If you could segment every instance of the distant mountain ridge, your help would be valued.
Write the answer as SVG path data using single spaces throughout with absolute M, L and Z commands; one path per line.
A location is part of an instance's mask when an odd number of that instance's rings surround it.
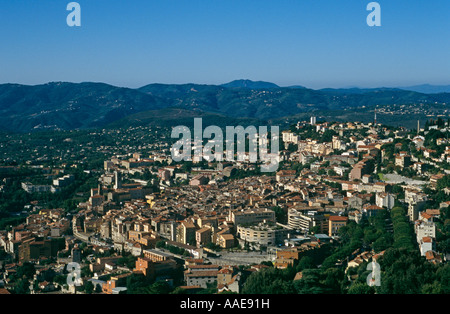
M 349 109 L 361 107 L 387 106 L 397 104 L 419 104 L 450 103 L 450 93 L 428 94 L 393 88 L 357 89 L 329 89 L 315 90 L 300 86 L 292 87 L 281 87 L 269 82 L 242 80 L 237 80 L 223 85 L 189 84 L 150 84 L 136 89 L 113 86 L 108 84 L 88 82 L 80 83 L 54 82 L 38 85 L 0 84 L 0 129 L 13 132 L 29 132 L 37 130 L 58 129 L 70 130 L 104 127 L 127 117 L 138 117 L 140 113 L 158 111 L 161 122 L 166 124 L 170 122 L 172 111 L 163 109 L 179 108 L 191 113 L 206 114 L 216 122 L 218 117 L 237 119 L 253 119 L 252 121 L 270 121 L 300 114 Z M 133 119 L 126 122 L 131 124 Z M 157 123 L 156 119 L 151 123 Z
M 117 87 L 102 83 L 77 83 L 54 82 L 45 84 L 33 86 L 13 84 L 0 85 L 0 127 L 6 130 L 16 132 L 27 132 L 37 129 L 79 129 L 99 127 L 128 115 L 141 111 L 161 108 L 164 104 L 164 100 L 154 96 L 140 92 L 134 89 Z
M 220 85 L 228 88 L 240 88 L 259 89 L 268 89 L 277 88 L 281 87 L 273 83 L 261 81 L 253 81 L 246 79 L 242 79 L 240 80 L 235 80 L 231 82 L 224 84 Z
M 418 85 L 406 87 L 399 87 L 400 89 L 409 90 L 417 92 L 429 94 L 440 93 L 450 93 L 450 85 L 439 85 L 421 84 L 423 85 Z

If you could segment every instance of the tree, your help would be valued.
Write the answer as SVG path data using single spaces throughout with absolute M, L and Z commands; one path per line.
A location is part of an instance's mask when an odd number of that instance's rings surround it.
M 134 273 L 127 277 L 126 285 L 128 294 L 142 294 L 146 287 L 148 287 L 150 284 L 149 280 L 143 275 Z
M 295 290 L 298 294 L 321 294 L 327 291 L 326 287 L 322 284 L 321 279 L 322 275 L 321 274 L 321 270 L 317 269 L 307 269 L 302 272 L 302 278 L 298 280 L 294 281 L 293 285 Z
M 316 266 L 313 259 L 309 256 L 303 256 L 299 261 L 297 265 L 296 270 L 298 272 L 302 271 L 306 269 L 312 269 L 316 268 Z
M 84 290 L 86 294 L 92 294 L 94 290 L 94 285 L 91 281 L 87 281 L 84 286 Z
M 273 262 L 269 261 L 263 261 L 262 260 L 261 265 L 270 266 L 268 267 L 273 267 L 273 265 L 274 267 Z
M 172 294 L 188 294 L 188 291 L 185 289 L 180 287 L 176 287 L 171 293 Z
M 155 248 L 165 248 L 166 246 L 166 242 L 163 240 L 161 240 L 157 242 L 155 246 L 157 247 Z
M 378 253 L 383 251 L 390 247 L 392 242 L 387 236 L 382 236 L 378 238 L 372 243 L 372 247 L 375 252 Z
M 22 264 L 24 265 L 18 267 L 16 273 L 17 278 L 21 278 L 32 279 L 36 271 L 35 268 L 34 264 L 33 264 L 29 262 L 26 262 Z
M 436 266 L 428 262 L 419 254 L 417 250 L 411 250 L 404 248 L 390 248 L 385 251 L 382 257 L 378 259 L 382 273 L 381 274 L 381 286 L 376 288 L 377 292 L 384 294 L 395 294 L 418 293 L 436 291 L 434 282 L 440 276 L 437 276 Z
M 324 276 L 323 283 L 326 288 L 327 288 L 329 294 L 330 293 L 337 294 L 341 293 L 341 286 L 343 282 L 344 274 L 344 272 L 342 268 L 330 268 L 323 271 L 322 275 Z
M 450 264 L 446 263 L 446 264 L 442 266 L 437 270 L 436 275 L 438 281 L 440 285 L 441 290 L 440 292 L 444 294 L 449 294 L 450 292 Z
M 287 221 L 287 215 L 286 211 L 282 208 L 278 206 L 274 206 L 269 209 L 273 210 L 275 213 L 277 223 L 278 222 L 282 223 L 286 223 Z
M 437 181 L 436 188 L 437 190 L 441 190 L 445 188 L 450 187 L 450 175 L 445 175 L 445 176 Z
M 415 250 L 415 241 L 412 229 L 410 225 L 406 216 L 406 212 L 404 208 L 400 207 L 394 207 L 391 211 L 391 219 L 393 223 L 394 238 L 394 242 L 393 246 L 396 248 L 404 248 L 410 250 Z
M 171 293 L 173 289 L 170 286 L 167 282 L 163 281 L 157 281 L 148 287 L 143 289 L 142 290 L 143 293 L 150 294 L 167 294 Z
M 373 294 L 375 293 L 375 289 L 365 283 L 358 282 L 354 282 L 350 287 L 347 293 L 350 294 Z
M 28 279 L 23 278 L 25 279 L 20 279 L 16 284 L 14 288 L 14 294 L 29 294 L 30 290 L 29 288 L 30 284 L 28 280 Z
M 322 142 L 330 142 L 332 141 L 332 137 L 338 135 L 334 130 L 328 129 L 323 133 L 323 134 L 320 140 Z
M 402 185 L 394 184 L 392 187 L 392 192 L 393 194 L 397 194 L 400 196 L 397 198 L 404 198 L 404 191 L 402 187 L 400 186 Z
M 81 269 L 81 276 L 84 277 L 92 277 L 93 275 L 93 274 L 90 270 L 89 266 L 87 265 L 85 266 Z
M 130 254 L 126 256 L 122 256 L 118 261 L 117 259 L 117 264 L 121 266 L 125 266 L 130 269 L 133 269 L 135 265 L 137 258 L 137 257 L 131 254 Z
M 331 176 L 337 176 L 337 174 L 333 169 L 329 169 L 331 170 L 328 170 L 328 175 Z
M 423 285 L 421 291 L 422 294 L 441 294 L 442 292 L 442 288 L 440 283 L 436 281 L 435 280 L 432 284 L 428 283 Z
M 246 281 L 243 288 L 243 294 L 286 294 L 295 293 L 295 290 L 292 284 L 292 279 L 282 270 L 275 268 L 267 268 L 258 272 L 252 273 Z
M 67 284 L 67 275 L 56 275 L 53 280 L 56 283 L 62 286 L 66 284 Z

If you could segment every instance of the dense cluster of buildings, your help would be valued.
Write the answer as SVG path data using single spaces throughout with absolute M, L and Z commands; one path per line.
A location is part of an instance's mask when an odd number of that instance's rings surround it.
M 204 288 L 215 283 L 219 291 L 227 290 L 240 292 L 243 275 L 237 264 L 221 265 L 206 262 L 214 249 L 231 250 L 256 250 L 272 252 L 271 259 L 276 267 L 285 268 L 304 254 L 339 241 L 339 230 L 353 220 L 358 223 L 363 219 L 377 215 L 379 211 L 392 209 L 397 201 L 404 202 L 415 231 L 421 254 L 434 263 L 443 261 L 436 249 L 436 226 L 433 220 L 439 216 L 439 210 L 426 209 L 427 196 L 419 186 L 406 183 L 402 185 L 405 195 L 404 200 L 398 200 L 398 195 L 392 191 L 392 185 L 376 176 L 376 166 L 384 157 L 383 145 L 394 141 L 389 137 L 379 137 L 380 127 L 355 123 L 316 124 L 316 132 L 336 131 L 329 142 L 320 142 L 315 139 L 303 138 L 294 131 L 283 131 L 282 138 L 286 146 L 293 144 L 299 148 L 294 151 L 286 149 L 280 152 L 281 161 L 302 166 L 297 168 L 283 168 L 272 174 L 232 178 L 238 170 L 251 170 L 255 167 L 248 162 L 207 163 L 205 167 L 194 167 L 187 171 L 182 164 L 172 163 L 169 156 L 143 158 L 139 152 L 123 158 L 115 157 L 104 162 L 104 173 L 100 176 L 98 187 L 91 189 L 89 199 L 79 204 L 76 214 L 67 216 L 62 209 L 41 210 L 36 214 L 28 216 L 25 223 L 0 233 L 0 245 L 20 262 L 37 261 L 43 258 L 57 258 L 59 252 L 66 252 L 71 261 L 81 262 L 77 245 L 84 242 L 99 252 L 116 251 L 116 256 L 94 259 L 88 266 L 95 276 L 89 279 L 105 293 L 123 293 L 127 275 L 138 272 L 148 278 L 170 280 L 173 273 L 181 267 L 184 272 L 185 289 Z M 407 152 L 399 151 L 395 156 L 394 165 L 402 168 L 420 164 Z M 117 264 L 119 258 L 129 254 L 136 257 L 135 267 L 131 270 Z M 54 178 L 52 187 L 60 188 L 75 182 L 72 175 Z M 158 248 L 160 242 L 183 250 L 184 255 L 169 253 Z M 132 175 L 148 171 L 154 176 L 149 180 L 128 179 Z M 27 192 L 34 193 L 46 188 L 24 182 L 22 186 Z M 344 135 L 344 132 L 362 130 L 365 135 L 360 137 L 357 132 Z M 430 184 L 439 179 L 436 175 L 429 175 Z M 367 254 L 356 258 L 361 261 L 367 259 Z M 258 271 L 258 265 L 253 265 L 250 271 Z

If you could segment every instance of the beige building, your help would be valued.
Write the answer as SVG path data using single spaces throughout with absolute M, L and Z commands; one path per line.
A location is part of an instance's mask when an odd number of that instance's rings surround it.
M 201 247 L 211 243 L 212 235 L 212 229 L 209 227 L 203 227 L 195 232 L 196 241 L 197 247 Z
M 337 235 L 338 232 L 340 228 L 346 225 L 348 221 L 348 217 L 338 216 L 330 216 L 328 222 L 329 220 L 329 227 L 328 234 L 330 237 L 333 236 Z
M 275 222 L 275 212 L 269 209 L 251 209 L 253 210 L 239 211 L 230 211 L 229 215 L 228 220 L 233 222 L 235 226 L 236 225 L 253 224 L 265 221 L 270 222 Z
M 223 248 L 226 249 L 234 247 L 235 243 L 235 239 L 233 235 L 231 234 L 222 234 L 218 236 L 218 245 Z
M 180 243 L 192 245 L 196 238 L 196 226 L 191 222 L 187 221 L 183 221 L 177 226 L 177 230 L 176 241 Z
M 247 227 L 239 226 L 237 228 L 237 235 L 240 240 L 240 244 L 248 243 L 252 245 L 257 247 L 264 246 L 271 246 L 279 244 L 284 242 L 284 239 L 288 237 L 288 235 L 291 230 L 282 228 L 276 225 L 272 225 L 261 223 L 260 224 Z

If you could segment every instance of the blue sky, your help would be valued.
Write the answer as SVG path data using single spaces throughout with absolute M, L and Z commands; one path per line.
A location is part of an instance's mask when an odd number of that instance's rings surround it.
M 0 83 L 42 84 L 51 81 L 81 82 L 86 81 L 104 82 L 119 86 L 138 87 L 151 83 L 177 83 L 221 84 L 236 79 L 245 79 L 271 81 L 282 86 L 301 85 L 312 88 L 357 86 L 361 87 L 402 86 L 426 83 L 441 85 L 450 84 L 450 0 L 380 0 L 382 27 L 369 27 L 366 23 L 368 0 L 149 0 L 78 0 L 81 7 L 81 28 L 71 28 L 66 23 L 68 0 L 0 0 Z

